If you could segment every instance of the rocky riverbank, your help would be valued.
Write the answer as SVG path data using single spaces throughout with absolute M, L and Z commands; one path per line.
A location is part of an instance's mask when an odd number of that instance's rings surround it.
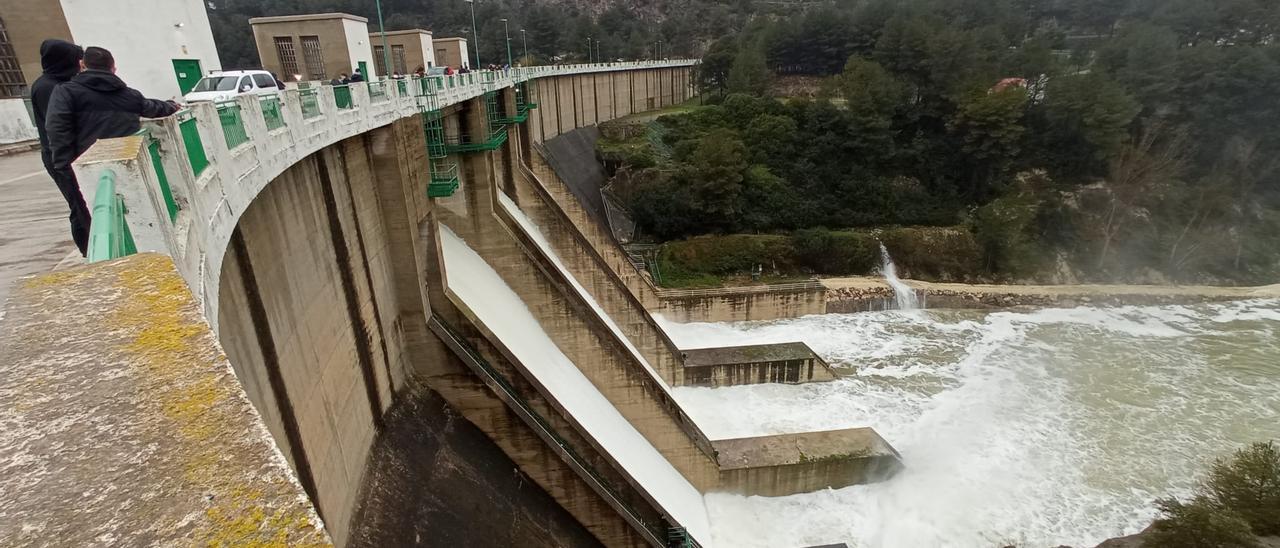
M 1190 304 L 1262 298 L 1280 298 L 1280 285 L 1246 288 L 1203 286 L 1113 285 L 1007 285 L 932 283 L 908 280 L 907 284 L 917 291 L 920 302 L 927 308 L 988 308 L 1053 307 Z M 880 278 L 831 278 L 820 280 L 827 289 L 826 295 L 828 312 L 836 313 L 894 309 L 894 291 Z

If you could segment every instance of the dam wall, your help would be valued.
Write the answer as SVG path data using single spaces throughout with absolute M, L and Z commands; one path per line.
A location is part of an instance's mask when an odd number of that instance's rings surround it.
M 690 370 L 652 313 L 663 306 L 662 292 L 635 270 L 599 223 L 581 223 L 582 206 L 546 166 L 541 142 L 615 116 L 681 102 L 689 98 L 688 61 L 565 67 L 293 91 L 279 99 L 244 97 L 223 105 L 201 104 L 175 117 L 149 122 L 141 135 L 98 143 L 75 166 L 86 193 L 114 206 L 95 218 L 95 240 L 167 253 L 220 340 L 236 378 L 336 546 L 394 545 L 422 533 L 454 538 L 492 523 L 492 508 L 510 508 L 513 527 L 482 536 L 494 544 L 662 546 L 669 534 L 689 534 L 709 543 L 702 495 L 712 492 L 779 495 L 882 478 L 861 472 L 867 459 L 898 459 L 890 447 L 858 431 L 828 433 L 816 454 L 772 450 L 728 464 L 720 461 L 722 440 L 709 440 L 670 394 L 673 386 L 830 380 L 826 364 L 810 352 L 740 351 L 702 361 Z M 416 477 L 425 485 L 468 491 L 465 495 L 418 493 L 396 483 L 396 477 Z M 797 432 L 758 439 L 785 449 L 809 438 Z M 752 455 L 756 440 L 733 440 L 735 454 Z M 764 305 L 726 311 L 747 316 Z

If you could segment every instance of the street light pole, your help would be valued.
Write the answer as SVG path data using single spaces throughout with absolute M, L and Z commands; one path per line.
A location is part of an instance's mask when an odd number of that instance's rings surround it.
M 507 57 L 507 66 L 509 67 L 513 66 L 511 52 L 511 40 L 509 34 L 509 26 L 507 17 L 500 20 L 504 23 L 504 35 L 506 43 Z
M 475 63 L 474 70 L 478 70 L 481 65 L 479 47 L 480 38 L 478 34 L 476 23 L 474 7 L 474 0 L 463 0 L 470 4 L 470 9 L 473 29 L 472 30 L 472 36 L 474 40 L 473 48 L 475 52 Z
M 388 77 L 391 73 L 390 49 L 388 45 L 388 41 L 384 25 L 382 12 L 380 4 L 380 0 L 375 0 L 375 4 L 377 12 L 379 29 L 383 45 L 384 69 L 384 78 Z
M 590 65 L 592 56 L 592 45 L 591 47 L 592 40 L 589 35 L 587 38 L 587 49 L 588 57 L 587 61 Z
M 527 45 L 527 34 L 525 29 L 520 29 L 523 44 L 524 56 L 523 65 L 528 65 L 532 63 L 529 57 Z

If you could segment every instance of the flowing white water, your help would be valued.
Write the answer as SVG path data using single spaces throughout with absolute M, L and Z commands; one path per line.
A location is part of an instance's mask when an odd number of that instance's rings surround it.
M 904 455 L 906 470 L 888 482 L 779 498 L 708 495 L 707 502 L 716 546 L 801 546 L 837 542 L 865 548 L 1036 546 L 1092 546 L 1108 537 L 1140 531 L 1154 516 L 1151 503 L 1157 497 L 1186 494 L 1211 460 L 1249 442 L 1280 437 L 1280 300 L 1194 306 L 1053 309 L 1030 312 L 900 311 L 814 316 L 785 321 L 732 324 L 675 324 L 665 326 L 681 347 L 803 340 L 837 367 L 856 368 L 855 375 L 830 383 L 675 389 L 676 397 L 710 437 L 719 438 L 872 425 Z
M 894 291 L 897 309 L 902 310 L 914 310 L 919 308 L 919 302 L 915 290 L 900 280 L 897 275 L 896 266 L 884 244 L 880 242 L 880 248 L 882 256 L 882 272 L 885 277 L 887 283 L 891 286 Z
M 441 225 L 440 238 L 448 288 L 456 294 L 470 310 L 521 362 L 554 400 L 575 418 L 584 431 L 632 477 L 637 481 L 660 508 L 697 538 L 710 538 L 706 509 L 701 495 L 667 459 L 634 428 L 549 337 L 521 299 L 488 263 L 447 227 Z

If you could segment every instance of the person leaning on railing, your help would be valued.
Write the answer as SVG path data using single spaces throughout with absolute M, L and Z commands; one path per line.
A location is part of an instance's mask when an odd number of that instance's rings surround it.
M 62 177 L 74 180 L 71 164 L 99 139 L 129 136 L 138 132 L 141 128 L 140 117 L 161 118 L 174 114 L 180 107 L 174 102 L 146 98 L 138 91 L 129 87 L 115 74 L 116 68 L 114 59 L 110 52 L 100 47 L 87 47 L 81 62 L 84 70 L 70 80 L 57 86 L 52 95 L 45 117 L 45 125 L 52 156 L 54 170 Z

